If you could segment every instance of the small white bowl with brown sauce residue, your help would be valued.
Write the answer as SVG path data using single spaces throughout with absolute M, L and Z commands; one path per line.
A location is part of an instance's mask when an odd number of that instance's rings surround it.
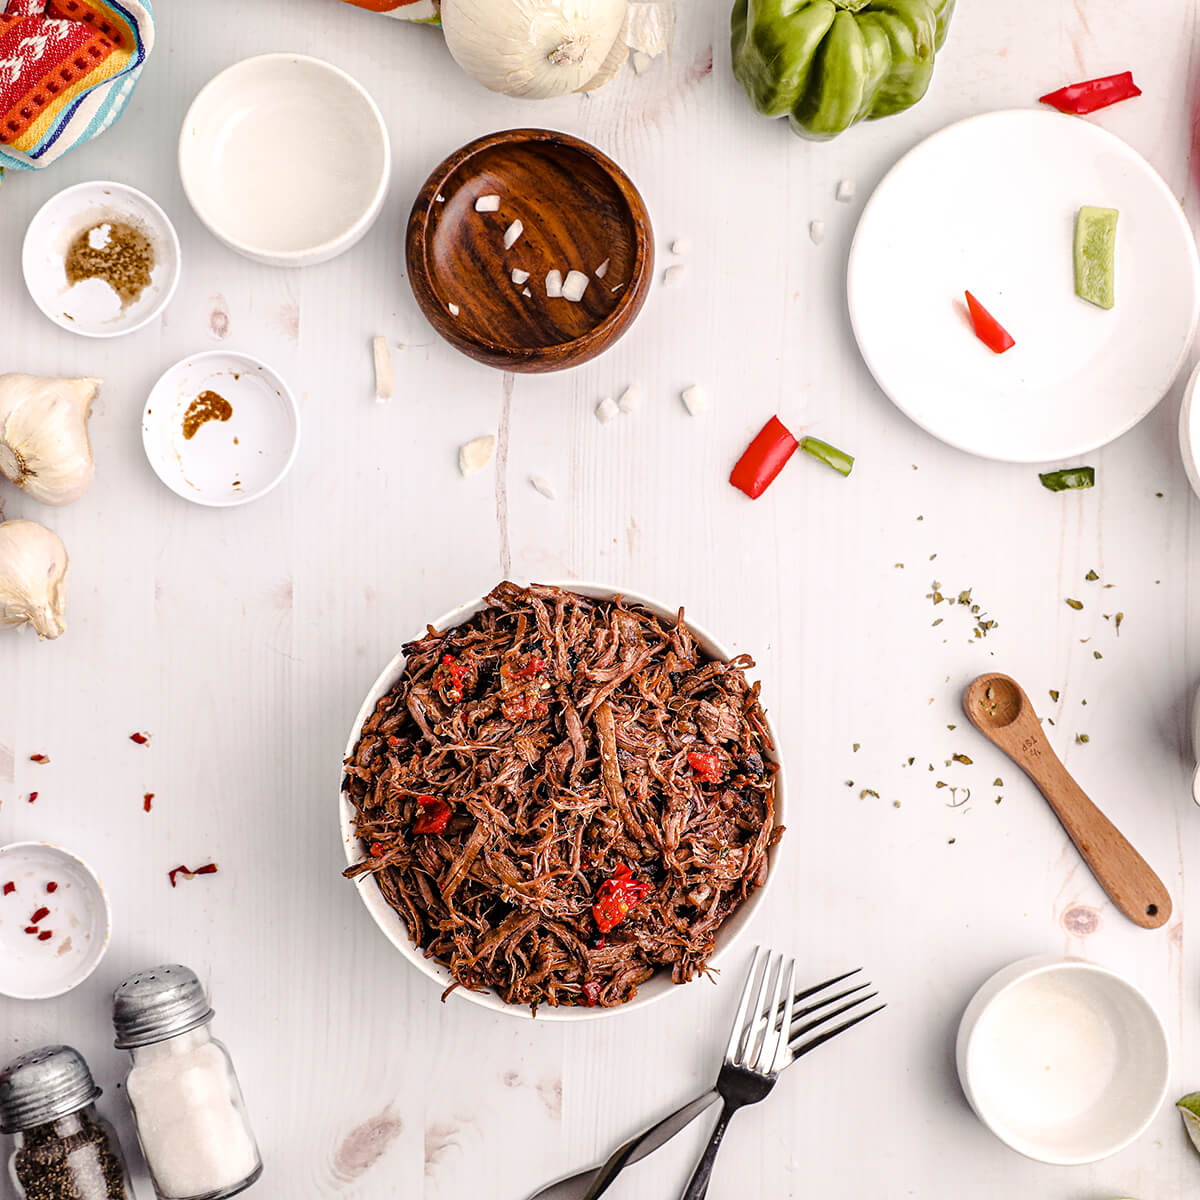
M 149 197 L 136 189 L 115 182 L 93 181 L 70 187 L 50 198 L 33 217 L 23 243 L 22 268 L 29 293 L 40 310 L 59 327 L 86 337 L 112 337 L 130 333 L 148 324 L 162 312 L 173 297 L 180 277 L 181 253 L 177 233 L 165 212 Z
M 183 499 L 211 507 L 231 507 L 257 500 L 275 488 L 292 468 L 299 445 L 300 417 L 293 393 L 277 372 L 251 355 L 228 351 L 213 351 L 185 357 L 166 371 L 152 389 L 143 414 L 143 445 L 152 468 L 164 484 Z

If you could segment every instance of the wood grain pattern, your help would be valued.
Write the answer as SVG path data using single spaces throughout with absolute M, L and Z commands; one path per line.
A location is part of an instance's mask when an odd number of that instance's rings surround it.
M 1146 929 L 1159 929 L 1172 915 L 1172 903 L 1166 887 L 1133 846 L 1085 794 L 1051 748 L 1031 703 L 1018 683 L 1009 676 L 993 672 L 975 679 L 964 692 L 963 708 L 970 721 L 987 738 L 1011 758 L 1030 777 L 1058 817 L 1090 869 L 1114 903 L 1132 922 Z
M 741 963 L 642 1012 L 567 1030 L 488 1013 L 440 993 L 388 946 L 345 879 L 336 823 L 340 752 L 363 695 L 405 637 L 500 577 L 606 578 L 686 604 L 690 616 L 757 660 L 788 765 L 792 805 L 782 874 L 745 936 L 797 952 L 813 979 L 863 965 L 889 1010 L 806 1059 L 726 1139 L 713 1198 L 1176 1198 L 1195 1194 L 1196 1158 L 1169 1106 L 1127 1152 L 1089 1168 L 1046 1168 L 1010 1152 L 971 1115 L 949 1064 L 954 1027 L 977 986 L 1003 964 L 1036 953 L 1076 954 L 1119 970 L 1148 993 L 1171 1031 L 1175 1096 L 1198 1085 L 1200 970 L 1188 922 L 1200 865 L 1187 711 L 1200 674 L 1200 512 L 1176 455 L 1179 385 L 1145 422 L 1086 460 L 1098 473 L 1091 492 L 1051 496 L 1030 468 L 974 460 L 929 439 L 879 394 L 855 349 L 844 309 L 845 254 L 872 187 L 904 151 L 956 118 L 1021 105 L 1060 84 L 1133 66 L 1145 95 L 1090 117 L 1145 154 L 1198 221 L 1191 107 L 1200 66 L 1196 0 L 961 3 L 927 97 L 911 111 L 815 146 L 756 116 L 728 70 L 729 0 L 685 0 L 671 56 L 594 94 L 540 103 L 493 96 L 457 70 L 437 33 L 331 0 L 165 0 L 155 6 L 160 40 L 121 122 L 44 173 L 7 174 L 0 196 L 0 369 L 105 377 L 91 425 L 97 479 L 79 504 L 50 511 L 0 481 L 4 512 L 54 527 L 71 551 L 67 634 L 52 644 L 0 633 L 0 840 L 56 838 L 98 867 L 113 900 L 115 939 L 97 974 L 73 994 L 42 1005 L 0 1000 L 3 1050 L 67 1039 L 89 1057 L 127 1147 L 133 1147 L 108 1016 L 109 991 L 127 970 L 174 958 L 193 965 L 213 988 L 217 1032 L 234 1054 L 267 1166 L 249 1200 L 458 1200 L 480 1194 L 521 1200 L 711 1086 L 736 1005 Z M 521 125 L 558 127 L 605 149 L 635 178 L 654 219 L 660 259 L 685 265 L 679 287 L 653 286 L 639 320 L 609 352 L 570 372 L 503 376 L 448 347 L 420 313 L 404 275 L 406 217 L 432 163 L 484 131 Z M 309 271 L 268 270 L 223 248 L 198 224 L 179 188 L 174 147 L 189 100 L 219 70 L 247 55 L 284 48 L 325 57 L 364 82 L 385 114 L 394 150 L 393 184 L 383 216 L 352 252 Z M 235 512 L 203 512 L 163 489 L 142 455 L 138 422 L 149 388 L 170 362 L 218 346 L 254 351 L 290 381 L 304 412 L 299 460 L 278 491 Z M 176 223 L 184 250 L 181 288 L 162 320 L 129 336 L 98 344 L 55 329 L 30 303 L 19 277 L 21 238 L 37 207 L 65 185 L 115 176 L 152 194 Z M 1160 873 L 1178 903 L 1169 925 L 1149 934 L 1119 916 L 1030 782 L 961 716 L 962 687 L 1000 662 L 1028 687 L 1078 777 L 1104 781 L 1104 808 Z M 735 459 L 772 413 L 857 455 L 849 480 L 798 457 L 755 503 L 726 484 Z M 698 1126 L 621 1177 L 621 1200 L 679 1196 L 708 1129 Z M 457 447 L 478 434 L 503 432 L 506 457 L 470 480 L 457 475 Z M 391 342 L 398 395 L 375 404 L 370 339 Z M 600 427 L 594 405 L 637 382 L 641 410 Z M 966 588 L 998 626 L 976 639 L 968 605 L 931 603 L 932 580 L 951 598 Z M 221 873 L 169 888 L 167 869 L 215 859 Z M 677 398 L 692 383 L 710 392 L 712 411 L 691 419 Z M 556 503 L 528 486 L 531 473 L 555 484 Z M 857 181 L 854 203 L 833 199 L 840 179 Z M 809 220 L 827 222 L 822 246 L 809 241 Z
M 542 373 L 580 365 L 612 346 L 637 318 L 648 293 L 654 266 L 653 234 L 645 204 L 629 177 L 608 157 L 579 138 L 548 130 L 522 129 L 487 135 L 455 152 L 435 169 L 416 199 L 407 230 L 407 263 L 415 296 L 429 322 L 453 345 L 477 360 L 505 370 Z M 572 269 L 584 273 L 589 283 L 580 302 L 547 296 L 547 274 L 557 270 L 561 282 Z M 475 211 L 478 198 L 497 195 L 501 207 L 495 212 Z M 512 248 L 504 248 L 505 232 L 518 219 L 524 228 Z M 511 278 L 514 269 L 527 273 L 521 284 Z

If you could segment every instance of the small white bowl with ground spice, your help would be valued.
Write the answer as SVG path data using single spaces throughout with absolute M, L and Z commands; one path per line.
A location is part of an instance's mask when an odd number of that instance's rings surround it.
M 17 999 L 47 999 L 70 991 L 90 976 L 107 951 L 111 930 L 111 913 L 108 898 L 98 876 L 81 858 L 51 843 L 29 841 L 0 846 L 0 994 Z
M 27 230 L 22 255 L 23 272 L 30 295 L 43 313 L 62 328 L 88 337 L 113 337 L 133 332 L 156 318 L 171 300 L 179 281 L 181 254 L 177 233 L 164 211 L 150 197 L 121 183 L 99 181 L 80 184 L 57 193 L 36 213 Z
M 168 369 L 152 389 L 143 414 L 143 444 L 152 468 L 165 485 L 184 499 L 210 507 L 232 507 L 261 498 L 279 484 L 293 465 L 299 444 L 300 424 L 298 407 L 290 388 L 274 370 L 251 355 L 227 351 L 215 351 L 189 356 Z

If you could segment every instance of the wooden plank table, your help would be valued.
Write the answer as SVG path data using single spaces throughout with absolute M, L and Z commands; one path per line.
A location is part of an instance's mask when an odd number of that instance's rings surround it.
M 1119 969 L 1149 993 L 1166 1018 L 1176 1058 L 1171 1098 L 1199 1086 L 1200 988 L 1183 940 L 1187 871 L 1200 872 L 1187 711 L 1200 668 L 1196 505 L 1178 460 L 1175 430 L 1182 380 L 1149 419 L 1088 460 L 1101 480 L 1094 492 L 1051 496 L 1029 468 L 971 459 L 926 437 L 879 394 L 855 350 L 844 308 L 844 268 L 855 220 L 875 183 L 903 151 L 953 119 L 1016 105 L 1068 81 L 1132 67 L 1146 95 L 1093 118 L 1148 156 L 1196 220 L 1197 184 L 1191 161 L 1197 77 L 1196 0 L 961 3 L 929 97 L 909 113 L 814 146 L 754 117 L 729 72 L 726 0 L 685 0 L 671 59 L 593 95 L 537 104 L 491 96 L 455 70 L 438 35 L 325 0 L 160 0 L 159 42 L 128 112 L 112 131 L 41 175 L 9 176 L 0 195 L 0 370 L 106 377 L 91 425 L 99 470 L 85 500 L 55 512 L 4 486 L 4 513 L 47 522 L 70 548 L 69 634 L 52 645 L 13 635 L 0 640 L 0 840 L 59 840 L 99 866 L 114 902 L 115 940 L 97 975 L 71 995 L 47 1003 L 0 1002 L 0 1051 L 64 1039 L 85 1051 L 119 1117 L 124 1056 L 111 1048 L 108 992 L 126 971 L 170 959 L 192 964 L 211 986 L 221 1035 L 235 1054 L 267 1163 L 258 1197 L 523 1197 L 709 1084 L 738 988 L 697 982 L 649 1009 L 574 1028 L 497 1017 L 439 992 L 391 951 L 342 877 L 336 806 L 341 748 L 361 698 L 384 663 L 425 622 L 504 577 L 606 580 L 675 602 L 760 663 L 766 702 L 782 728 L 792 796 L 781 874 L 753 934 L 799 953 L 806 977 L 864 965 L 891 1004 L 885 1015 L 806 1061 L 763 1107 L 735 1123 L 714 1180 L 713 1196 L 1168 1198 L 1194 1192 L 1200 1169 L 1169 1106 L 1133 1148 L 1096 1167 L 1049 1169 L 1007 1151 L 968 1112 L 951 1063 L 955 1024 L 970 994 L 994 968 L 1034 952 L 1083 955 Z M 416 310 L 403 270 L 403 231 L 412 195 L 442 155 L 484 131 L 523 123 L 565 128 L 610 152 L 641 186 L 656 224 L 662 267 L 673 237 L 692 239 L 682 286 L 656 289 L 635 329 L 610 354 L 570 374 L 513 379 L 469 362 L 438 340 Z M 356 75 L 380 102 L 394 143 L 394 179 L 384 215 L 364 242 L 336 262 L 299 272 L 266 269 L 225 250 L 195 220 L 179 185 L 174 148 L 185 108 L 206 79 L 240 57 L 279 48 L 319 54 Z M 268 498 L 238 511 L 209 511 L 181 502 L 155 479 L 140 449 L 139 414 L 154 379 L 183 354 L 220 347 L 251 349 L 285 374 L 302 400 L 304 440 L 291 478 Z M 57 330 L 32 307 L 19 276 L 19 247 L 28 218 L 58 188 L 106 176 L 142 187 L 167 207 L 183 238 L 184 280 L 164 319 L 128 338 L 96 343 Z M 957 703 L 963 684 L 984 669 L 1008 670 L 1027 686 L 1068 766 L 1161 873 L 1176 901 L 1170 927 L 1147 934 L 1113 912 L 1031 785 L 966 725 Z M 731 462 L 769 414 L 856 454 L 850 479 L 798 460 L 754 506 L 724 483 Z M 681 1190 L 699 1141 L 693 1136 L 631 1171 L 620 1195 L 657 1200 Z M 370 339 L 381 333 L 394 345 L 399 395 L 385 407 L 373 402 Z M 465 481 L 455 469 L 458 444 L 489 431 L 500 438 L 494 467 Z M 645 394 L 641 412 L 601 427 L 592 408 L 634 381 Z M 931 606 L 931 581 L 950 597 L 966 589 L 999 626 L 977 640 L 967 606 Z M 221 872 L 169 888 L 168 868 L 213 859 Z M 694 382 L 711 391 L 713 411 L 692 419 L 677 397 Z M 971 788 L 970 803 L 953 809 L 936 780 Z M 555 485 L 554 503 L 528 485 L 532 473 Z M 834 201 L 839 180 L 857 181 L 853 203 Z M 810 220 L 827 222 L 824 245 L 809 241 Z

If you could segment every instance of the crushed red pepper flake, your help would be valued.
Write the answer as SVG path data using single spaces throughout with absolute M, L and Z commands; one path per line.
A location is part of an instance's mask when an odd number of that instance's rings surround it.
M 58 885 L 57 881 L 48 881 L 45 886 L 46 892 L 52 894 L 57 891 Z
M 50 939 L 53 935 L 53 931 L 49 930 L 44 930 L 37 934 L 38 941 L 45 941 Z
M 144 812 L 150 813 L 152 809 L 152 803 L 156 794 L 148 792 L 144 794 L 143 803 Z
M 29 755 L 29 761 L 30 761 L 40 765 L 48 764 L 50 760 L 49 756 L 40 753 Z
M 25 934 L 35 934 L 39 932 L 37 926 L 27 926 L 24 930 Z
M 151 735 L 141 732 L 135 732 L 128 736 L 130 740 L 139 745 L 144 745 L 148 743 Z
M 28 803 L 32 804 L 37 800 L 40 793 L 37 791 L 31 791 L 28 796 Z
M 13 893 L 16 889 L 15 883 L 11 881 L 7 881 L 3 886 L 3 894 L 7 896 Z
M 34 911 L 30 919 L 31 924 L 36 925 L 40 923 L 45 917 L 49 915 L 50 908 L 43 906 Z
M 172 887 L 177 887 L 176 878 L 179 874 L 189 880 L 196 876 L 218 873 L 217 863 L 210 863 L 194 870 L 182 865 L 168 872 L 168 876 Z

